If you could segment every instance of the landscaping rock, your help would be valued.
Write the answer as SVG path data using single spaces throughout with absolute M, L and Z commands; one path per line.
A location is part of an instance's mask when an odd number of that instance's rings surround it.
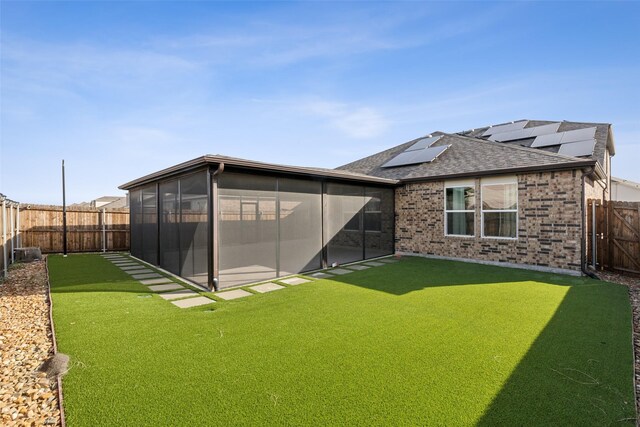
M 0 426 L 60 425 L 60 414 L 57 396 L 57 381 L 38 369 L 53 355 L 53 344 L 49 316 L 47 297 L 47 281 L 44 261 L 35 261 L 10 270 L 8 278 L 0 284 L 0 347 L 2 351 L 2 360 L 0 368 Z

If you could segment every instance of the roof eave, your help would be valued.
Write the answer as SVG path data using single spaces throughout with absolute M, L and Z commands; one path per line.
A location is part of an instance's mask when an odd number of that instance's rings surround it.
M 331 178 L 337 180 L 363 182 L 387 185 L 396 185 L 400 181 L 391 179 L 361 175 L 355 175 L 342 172 L 329 170 L 325 171 L 301 167 L 271 164 L 241 159 L 230 158 L 219 156 L 205 155 L 156 172 L 126 183 L 118 187 L 119 189 L 126 190 L 149 183 L 185 173 L 211 165 L 217 165 L 223 163 L 228 167 L 265 172 L 273 172 L 301 176 L 319 178 Z

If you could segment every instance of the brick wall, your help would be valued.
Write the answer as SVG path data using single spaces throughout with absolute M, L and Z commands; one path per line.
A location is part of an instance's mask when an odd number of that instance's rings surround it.
M 535 173 L 518 175 L 518 239 L 493 239 L 481 238 L 480 178 L 475 180 L 476 207 L 475 212 L 475 237 L 444 236 L 444 181 L 436 181 L 406 184 L 396 190 L 396 251 L 420 254 L 522 264 L 579 271 L 581 260 L 581 171 L 570 171 Z

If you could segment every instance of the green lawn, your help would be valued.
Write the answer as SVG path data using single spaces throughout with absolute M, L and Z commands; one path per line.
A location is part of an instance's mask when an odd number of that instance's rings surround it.
M 71 356 L 71 368 L 63 382 L 67 420 L 70 427 L 105 425 L 324 425 L 329 424 L 422 425 L 634 425 L 633 364 L 631 337 L 631 312 L 626 287 L 589 279 L 446 261 L 406 257 L 401 262 L 242 299 L 182 310 L 154 295 L 149 298 L 147 289 L 98 255 L 75 255 L 49 257 L 58 350 Z

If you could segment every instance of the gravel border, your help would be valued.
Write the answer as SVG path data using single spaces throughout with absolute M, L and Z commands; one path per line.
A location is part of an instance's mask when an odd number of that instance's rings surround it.
M 12 266 L 7 277 L 0 285 L 0 407 L 0 423 L 4 426 L 30 426 L 34 425 L 63 426 L 63 418 L 60 402 L 59 378 L 42 370 L 44 362 L 50 359 L 54 354 L 55 345 L 50 314 L 50 301 L 46 261 L 37 261 L 27 264 L 17 264 Z
M 634 355 L 634 392 L 636 404 L 636 416 L 640 417 L 640 278 L 610 272 L 600 271 L 597 274 L 600 279 L 606 281 L 620 284 L 627 287 L 632 309 L 632 331 Z M 640 423 L 637 419 L 636 425 L 640 425 Z

